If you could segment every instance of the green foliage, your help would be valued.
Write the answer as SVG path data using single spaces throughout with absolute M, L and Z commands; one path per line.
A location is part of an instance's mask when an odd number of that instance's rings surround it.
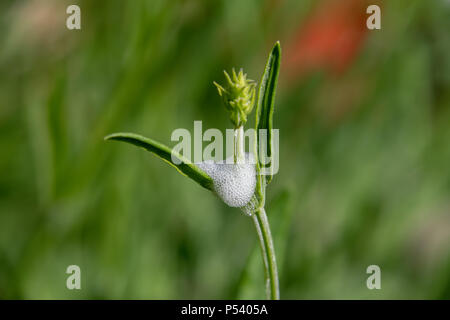
M 283 40 L 283 58 L 276 99 L 275 128 L 280 128 L 280 170 L 271 183 L 266 203 L 278 257 L 282 298 L 291 299 L 450 299 L 450 290 L 450 170 L 450 56 L 450 8 L 446 1 L 399 0 L 382 2 L 382 30 L 367 31 L 363 46 L 346 70 L 338 75 L 325 70 L 297 75 L 288 61 L 296 42 L 290 37 L 298 33 L 319 2 L 310 0 L 262 1 L 165 1 L 78 1 L 82 11 L 82 30 L 74 32 L 64 29 L 65 8 L 60 0 L 41 1 L 1 1 L 0 104 L 0 298 L 117 299 L 264 298 L 260 257 L 251 221 L 219 202 L 212 194 L 173 173 L 173 169 L 139 149 L 108 145 L 101 139 L 111 131 L 135 131 L 163 142 L 175 128 L 192 128 L 193 120 L 202 119 L 206 128 L 224 128 L 230 119 L 220 108 L 216 89 L 211 83 L 225 69 L 242 64 L 250 75 L 258 75 L 276 38 Z M 365 269 L 371 264 L 381 265 L 383 290 L 367 290 Z M 78 263 L 82 273 L 82 291 L 66 290 L 66 267 Z M 43 20 L 29 17 L 36 7 L 27 6 L 50 4 L 56 18 L 62 13 L 62 22 L 44 18 L 45 25 L 28 25 Z
M 253 198 L 259 198 L 256 206 L 251 199 L 249 206 L 255 206 L 249 214 L 253 216 L 258 237 L 259 237 L 263 262 L 265 270 L 265 278 L 264 282 L 269 284 L 266 289 L 268 299 L 280 299 L 278 275 L 275 252 L 269 224 L 264 208 L 265 182 L 265 173 L 261 171 L 262 160 L 257 156 L 256 174 L 257 178 L 256 195 L 252 193 Z M 259 149 L 263 148 L 263 153 L 272 156 L 272 146 L 271 135 L 276 86 L 279 72 L 281 52 L 280 44 L 277 42 L 269 57 L 262 79 L 260 87 L 256 119 L 257 137 L 254 147 L 258 155 L 262 154 Z M 235 126 L 235 131 L 242 132 L 242 126 L 247 122 L 247 116 L 253 108 L 255 93 L 255 85 L 252 81 L 247 79 L 241 68 L 238 75 L 233 68 L 232 80 L 226 71 L 223 72 L 228 81 L 226 89 L 214 82 L 225 105 L 231 114 L 231 119 Z M 186 159 L 166 146 L 148 138 L 132 133 L 115 133 L 105 137 L 105 140 L 115 140 L 127 142 L 137 146 L 142 147 L 158 156 L 174 167 L 182 174 L 191 178 L 209 190 L 213 190 L 213 181 L 206 173 Z M 234 153 L 235 163 L 241 155 L 237 155 L 243 144 L 243 137 L 238 136 L 235 140 Z M 262 129 L 268 132 L 268 142 L 267 146 L 258 143 L 260 135 L 257 133 Z
M 132 133 L 115 133 L 105 137 L 105 140 L 114 140 L 126 142 L 143 148 L 153 153 L 168 163 L 183 175 L 188 177 L 195 181 L 203 187 L 211 191 L 213 187 L 212 179 L 204 172 L 188 159 L 164 145 L 151 139 Z M 177 161 L 173 161 L 175 157 Z
M 259 87 L 256 111 L 256 118 L 255 131 L 256 137 L 255 156 L 258 160 L 256 165 L 257 171 L 257 187 L 256 187 L 259 200 L 264 206 L 266 184 L 270 183 L 273 175 L 265 175 L 261 174 L 262 167 L 266 165 L 260 160 L 260 148 L 262 148 L 264 153 L 268 158 L 272 157 L 272 140 L 273 116 L 275 105 L 275 95 L 280 67 L 281 53 L 280 43 L 278 41 L 273 48 L 269 56 Z M 259 131 L 264 129 L 267 134 L 266 141 L 267 145 L 262 144 L 260 140 L 261 136 Z

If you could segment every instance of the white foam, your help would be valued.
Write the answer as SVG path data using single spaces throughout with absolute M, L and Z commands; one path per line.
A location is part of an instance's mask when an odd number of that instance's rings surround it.
M 219 162 L 215 162 L 211 160 L 197 163 L 197 166 L 211 177 L 213 181 L 214 189 L 218 196 L 230 207 L 245 207 L 250 201 L 255 191 L 256 185 L 256 178 L 255 163 L 253 155 L 247 152 L 246 154 L 244 163 L 233 164 L 229 159 Z

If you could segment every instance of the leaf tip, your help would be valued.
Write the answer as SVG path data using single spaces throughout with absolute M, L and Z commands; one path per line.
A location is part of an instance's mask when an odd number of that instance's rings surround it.
M 117 134 L 115 133 L 111 133 L 113 134 L 110 134 L 106 136 L 102 139 L 104 139 L 104 141 L 113 140 L 116 136 Z
M 105 140 L 103 141 L 114 140 L 123 140 L 125 138 L 129 138 L 134 135 L 130 133 L 116 132 L 118 133 L 113 133 L 108 135 L 103 138 Z
M 277 53 L 275 54 L 280 55 L 281 51 L 281 45 L 280 41 L 276 41 L 276 42 L 272 50 L 272 53 Z

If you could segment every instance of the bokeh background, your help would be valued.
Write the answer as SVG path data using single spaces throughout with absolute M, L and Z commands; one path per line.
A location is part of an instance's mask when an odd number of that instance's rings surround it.
M 268 189 L 267 211 L 273 230 L 279 263 L 281 297 L 289 299 L 450 299 L 450 0 L 401 0 L 389 1 L 337 0 L 255 0 L 191 1 L 171 0 L 125 1 L 1 0 L 0 11 L 0 298 L 59 299 L 199 299 L 264 298 L 263 271 L 253 223 L 236 209 L 226 207 L 218 199 L 146 151 L 128 145 L 102 141 L 106 134 L 119 131 L 134 131 L 171 145 L 170 134 L 176 128 L 192 129 L 194 120 L 203 120 L 203 128 L 232 128 L 212 82 L 223 81 L 222 70 L 243 67 L 250 78 L 259 80 L 272 44 L 280 39 L 283 53 L 274 124 L 280 131 L 280 170 Z M 379 4 L 382 9 L 382 30 L 369 31 L 365 26 L 367 4 Z M 75 3 L 81 7 L 82 30 L 72 31 L 65 29 L 66 6 Z M 82 290 L 66 290 L 66 267 L 73 264 L 81 266 Z M 375 263 L 381 267 L 382 290 L 366 289 L 366 267 Z

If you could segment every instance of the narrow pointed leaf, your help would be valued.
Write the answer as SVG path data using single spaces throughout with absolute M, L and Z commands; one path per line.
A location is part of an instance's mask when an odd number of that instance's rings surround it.
M 165 145 L 140 135 L 132 133 L 115 133 L 105 137 L 104 140 L 113 140 L 126 142 L 143 148 L 151 152 L 165 161 L 178 170 L 182 174 L 190 178 L 208 190 L 212 190 L 213 186 L 212 179 L 208 175 L 189 160 Z M 172 157 L 178 159 L 179 164 L 172 161 Z
M 264 165 L 260 158 L 260 129 L 265 129 L 267 133 L 267 150 L 261 153 L 270 158 L 272 157 L 272 140 L 273 118 L 275 95 L 280 67 L 281 51 L 280 43 L 277 41 L 270 54 L 259 87 L 256 109 L 256 157 L 258 157 L 257 165 L 258 177 L 258 191 L 263 198 L 265 191 L 265 185 L 269 183 L 272 178 L 272 174 L 264 175 L 266 176 L 260 175 Z

